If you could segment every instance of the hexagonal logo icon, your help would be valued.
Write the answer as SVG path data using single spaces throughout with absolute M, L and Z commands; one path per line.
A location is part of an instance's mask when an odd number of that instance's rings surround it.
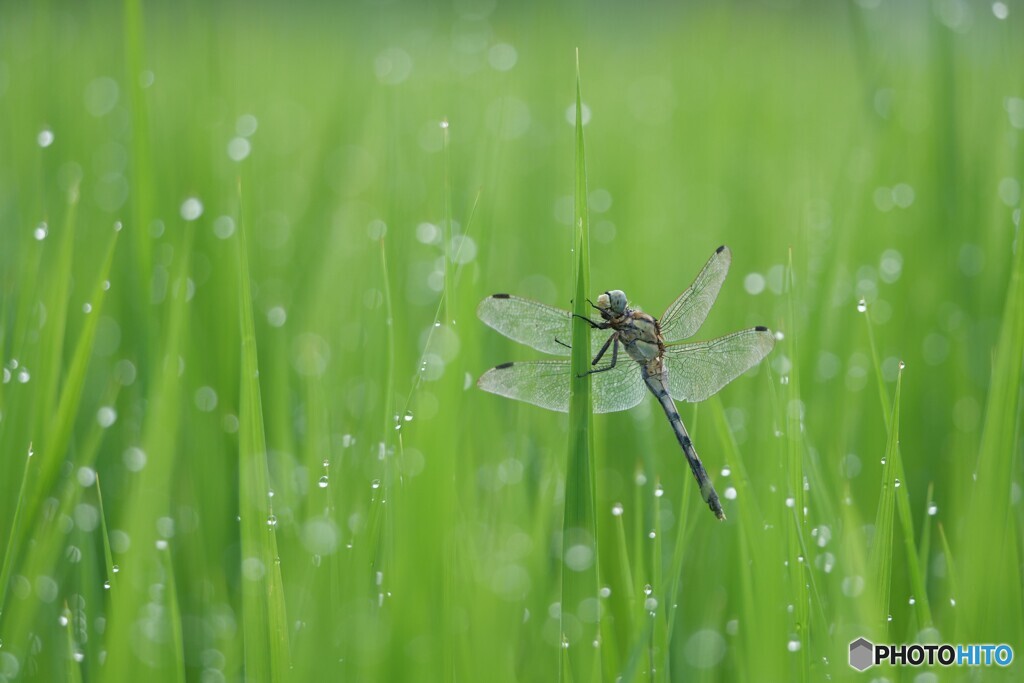
M 863 671 L 873 665 L 873 646 L 871 642 L 862 637 L 850 643 L 849 656 L 849 665 L 859 671 Z

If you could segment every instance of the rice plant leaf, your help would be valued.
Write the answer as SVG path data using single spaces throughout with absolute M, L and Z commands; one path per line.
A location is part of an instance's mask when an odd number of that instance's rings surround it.
M 599 634 L 596 620 L 581 618 L 580 610 L 585 601 L 597 598 L 598 584 L 597 569 L 598 565 L 596 523 L 594 512 L 593 445 L 593 417 L 589 371 L 590 327 L 585 324 L 573 325 L 571 363 L 573 375 L 570 392 L 568 453 L 566 475 L 565 509 L 563 520 L 563 561 L 570 555 L 591 555 L 588 562 L 566 562 L 562 569 L 561 631 L 563 639 L 568 639 L 570 633 L 580 629 L 579 641 L 568 642 L 566 666 L 573 681 L 599 680 L 600 660 L 592 644 Z M 589 291 L 589 228 L 585 156 L 582 115 L 582 99 L 577 55 L 576 104 L 576 132 L 574 240 L 574 313 L 585 316 Z
M 239 286 L 239 308 L 241 328 L 241 363 L 239 429 L 239 498 L 243 573 L 242 582 L 242 626 L 246 677 L 254 680 L 285 681 L 290 665 L 286 612 L 276 538 L 276 520 L 270 507 L 268 493 L 270 487 L 259 378 L 259 369 L 244 224 L 239 231 L 237 246 Z
M 899 454 L 898 448 L 899 414 L 902 374 L 902 369 L 898 375 L 890 422 L 891 427 L 885 453 L 881 491 L 876 516 L 874 537 L 869 562 L 876 607 L 873 617 L 874 621 L 884 632 L 887 628 L 890 600 L 893 553 L 893 538 L 896 498 L 896 476 Z

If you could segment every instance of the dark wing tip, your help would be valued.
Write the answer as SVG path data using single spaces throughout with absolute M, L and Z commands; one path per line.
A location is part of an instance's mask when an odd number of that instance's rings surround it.
M 506 293 L 496 293 L 491 296 L 491 298 L 500 299 L 509 299 L 510 295 Z
M 717 248 L 716 253 L 720 253 L 724 251 L 726 249 L 726 245 L 722 245 Z
M 770 330 L 765 326 L 757 326 L 754 329 L 756 330 L 754 331 L 765 332 Z
M 515 364 L 512 362 L 508 362 L 497 365 L 492 369 L 497 370 L 506 369 L 511 367 Z

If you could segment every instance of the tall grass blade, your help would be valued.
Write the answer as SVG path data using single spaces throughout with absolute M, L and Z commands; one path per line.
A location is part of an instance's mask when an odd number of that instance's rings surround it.
M 290 664 L 285 602 L 278 555 L 276 532 L 277 521 L 269 502 L 269 477 L 261 398 L 255 328 L 244 222 L 240 227 L 237 243 L 239 290 L 239 310 L 242 342 L 239 423 L 239 504 L 241 520 L 242 576 L 242 624 L 246 678 L 276 682 L 286 680 Z
M 599 631 L 594 616 L 582 613 L 592 607 L 598 593 L 596 521 L 594 511 L 594 484 L 592 463 L 593 443 L 593 417 L 589 371 L 590 327 L 585 324 L 574 324 L 572 328 L 571 377 L 568 451 L 563 529 L 561 604 L 561 637 L 568 646 L 564 651 L 572 681 L 582 682 L 600 679 L 600 661 L 594 643 L 598 641 Z M 580 77 L 577 53 L 576 86 L 576 133 L 574 229 L 574 288 L 573 311 L 575 315 L 588 316 L 587 303 L 589 292 L 589 223 Z
M 897 457 L 894 462 L 895 470 L 895 479 L 902 484 L 895 490 L 897 511 L 899 518 L 906 556 L 907 571 L 915 600 L 914 604 L 919 628 L 923 628 L 932 626 L 932 618 L 925 577 L 919 557 L 920 553 L 915 540 L 915 534 L 908 486 L 905 476 L 902 457 Z M 873 326 L 870 317 L 870 309 L 866 309 L 864 313 L 873 365 L 885 424 L 888 433 L 892 428 L 892 414 L 890 401 L 885 388 L 885 382 L 874 336 Z M 900 446 L 897 440 L 897 451 Z
M 877 627 L 882 634 L 887 634 L 893 557 L 893 538 L 898 460 L 899 456 L 898 444 L 900 399 L 902 380 L 902 367 L 898 375 L 890 423 L 890 431 L 884 457 L 883 476 L 875 523 L 875 529 L 869 561 L 872 582 L 871 586 L 875 600 L 876 610 L 872 616 L 873 622 L 872 627 Z
M 1021 574 L 1016 516 L 1011 509 L 1011 484 L 1019 464 L 1020 400 L 1024 366 L 1024 240 L 1018 225 L 1013 264 L 1009 282 L 999 339 L 995 350 L 974 482 L 967 482 L 972 488 L 962 543 L 958 550 L 962 563 L 961 575 L 962 585 L 971 587 L 973 598 L 964 600 L 962 618 L 958 624 L 973 642 L 1019 642 L 1024 635 L 1024 624 L 1021 620 Z M 976 533 L 987 528 L 990 533 Z

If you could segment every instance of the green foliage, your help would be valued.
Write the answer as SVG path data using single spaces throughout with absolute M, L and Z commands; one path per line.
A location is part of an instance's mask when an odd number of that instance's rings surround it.
M 1021 138 L 1024 117 L 1022 12 L 1000 19 L 987 4 L 952 13 L 946 3 L 689 3 L 562 10 L 545 4 L 326 3 L 297 8 L 262 3 L 6 3 L 0 6 L 0 559 L 0 680 L 420 680 L 813 680 L 845 678 L 848 642 L 886 630 L 890 641 L 1021 642 L 1021 360 L 1024 355 L 1024 267 L 1020 250 Z M 780 334 L 767 361 L 700 406 L 679 406 L 729 517 L 720 524 L 707 512 L 663 415 L 651 399 L 625 414 L 591 415 L 586 380 L 573 380 L 573 412 L 562 416 L 479 392 L 472 383 L 490 365 L 537 357 L 476 321 L 474 307 L 486 295 L 504 290 L 589 314 L 585 299 L 617 287 L 657 316 L 721 243 L 732 248 L 733 270 L 699 339 L 762 323 Z M 574 326 L 575 367 L 586 369 L 586 325 Z

